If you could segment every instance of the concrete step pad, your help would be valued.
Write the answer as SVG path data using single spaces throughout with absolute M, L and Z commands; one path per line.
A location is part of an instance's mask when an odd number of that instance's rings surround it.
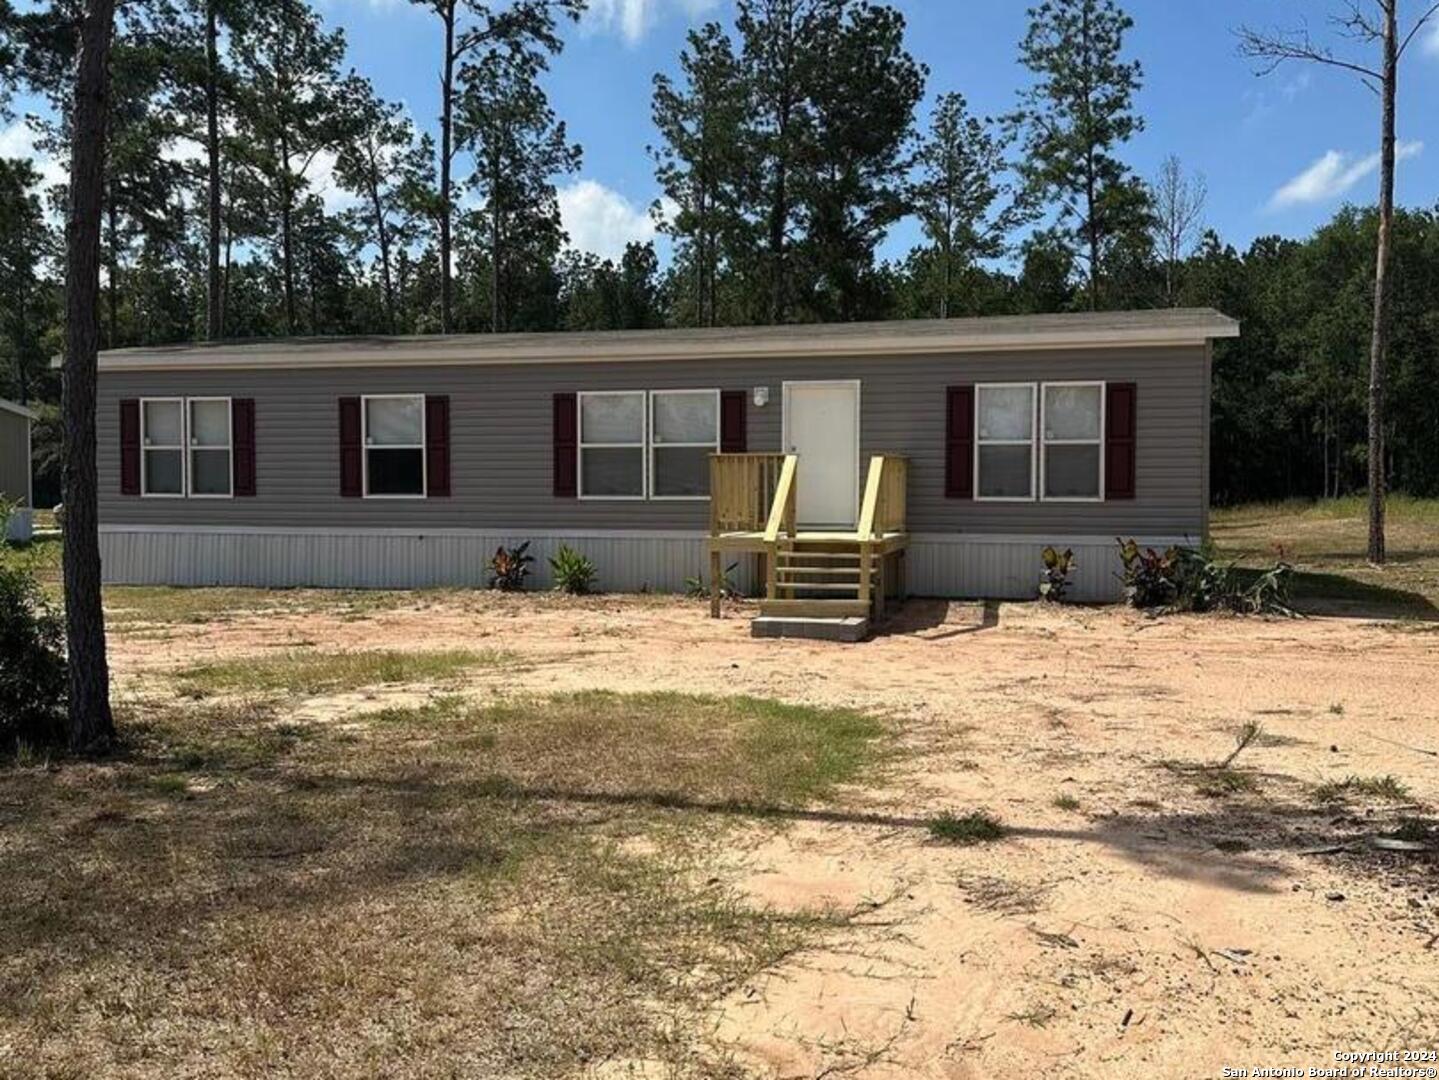
M 753 637 L 784 637 L 852 643 L 861 641 L 867 636 L 869 629 L 869 619 L 861 616 L 835 617 L 825 618 L 763 615 L 751 620 L 751 633 Z

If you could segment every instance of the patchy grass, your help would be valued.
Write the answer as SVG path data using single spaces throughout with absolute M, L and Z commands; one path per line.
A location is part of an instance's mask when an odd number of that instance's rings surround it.
M 482 707 L 451 696 L 415 709 L 366 713 L 361 725 L 296 724 L 277 700 L 130 706 L 120 721 L 126 744 L 107 762 L 0 769 L 0 851 L 0 1071 L 8 1075 L 109 1075 L 124 1061 L 146 1073 L 414 1078 L 453 1073 L 533 1078 L 578 1075 L 598 1061 L 651 1058 L 670 1076 L 737 1076 L 721 1049 L 708 1046 L 697 1019 L 712 1002 L 850 919 L 846 912 L 759 910 L 713 880 L 708 868 L 733 805 L 819 798 L 878 759 L 881 725 L 856 713 L 787 707 L 760 700 L 661 695 L 576 694 Z
M 22 545 L 0 541 L 0 565 L 27 570 L 33 575 L 50 596 L 58 595 L 60 579 L 60 561 L 61 545 L 58 539 L 46 538 Z
M 1251 793 L 1258 789 L 1258 781 L 1254 773 L 1248 770 L 1225 765 L 1198 764 L 1165 759 L 1159 763 L 1162 768 L 1189 781 L 1199 794 L 1212 798 L 1222 798 L 1234 795 Z
M 1249 568 L 1265 567 L 1281 557 L 1297 566 L 1293 598 L 1302 610 L 1388 617 L 1439 619 L 1439 499 L 1420 499 L 1392 494 L 1387 501 L 1388 563 L 1381 569 L 1367 564 L 1367 506 L 1362 496 L 1313 502 L 1297 500 L 1214 510 L 1210 534 L 1220 555 Z
M 1314 797 L 1320 803 L 1335 803 L 1344 801 L 1349 795 L 1400 803 L 1410 797 L 1410 789 L 1394 775 L 1366 777 L 1351 775 L 1346 778 L 1317 785 L 1314 789 Z
M 323 613 L 347 620 L 363 619 L 384 611 L 421 606 L 455 595 L 463 590 L 270 589 L 235 587 L 107 586 L 104 591 L 107 624 L 121 633 L 136 632 L 152 624 L 173 626 L 198 625 L 240 618 Z M 63 544 L 58 537 L 48 537 L 23 546 L 0 543 L 0 564 L 21 567 L 31 571 L 53 602 L 61 600 L 61 563 Z
M 773 804 L 794 805 L 833 794 L 837 786 L 854 779 L 861 767 L 876 760 L 882 725 L 867 715 L 850 710 L 814 708 L 746 697 L 712 697 L 673 693 L 624 694 L 594 691 L 543 697 L 527 697 L 464 709 L 460 702 L 443 698 L 411 709 L 388 709 L 371 716 L 389 727 L 411 725 L 421 738 L 433 727 L 465 730 L 465 743 L 482 753 L 496 775 L 497 790 L 521 797 L 562 797 L 602 802 L 630 801 L 671 808 L 718 806 L 762 811 Z
M 177 678 L 185 695 L 198 698 L 219 693 L 312 694 L 386 684 L 444 681 L 476 667 L 492 667 L 507 660 L 507 655 L 494 650 L 384 651 L 298 651 L 197 664 L 181 671 Z
M 1064 793 L 1054 797 L 1051 804 L 1057 809 L 1069 812 L 1076 812 L 1081 808 L 1081 804 L 1078 798 L 1068 793 Z
M 260 618 L 291 615 L 326 614 L 347 621 L 362 620 L 388 610 L 426 606 L 436 599 L 451 596 L 456 590 L 264 589 L 240 587 L 109 586 L 105 591 L 106 619 L 123 632 L 140 630 L 151 625 L 200 625 L 244 618 Z
M 1001 840 L 1007 833 L 1003 826 L 995 817 L 983 812 L 975 812 L 961 816 L 946 811 L 932 819 L 929 824 L 929 832 L 932 839 L 948 844 L 965 846 Z

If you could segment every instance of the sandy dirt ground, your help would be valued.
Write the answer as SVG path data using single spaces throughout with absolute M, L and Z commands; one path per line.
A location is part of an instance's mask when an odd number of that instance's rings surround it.
M 827 904 L 862 913 L 851 927 L 740 988 L 710 1016 L 706 1035 L 760 1077 L 1218 1076 L 1223 1066 L 1330 1066 L 1336 1051 L 1439 1050 L 1439 863 L 1430 855 L 1379 853 L 1363 841 L 1407 816 L 1431 816 L 1439 795 L 1439 749 L 1439 623 L 1144 616 L 1124 610 L 913 602 L 875 638 L 859 646 L 751 639 L 743 606 L 712 622 L 698 605 L 673 599 L 446 596 L 357 618 L 303 614 L 231 619 L 154 635 L 139 627 L 112 643 L 122 692 L 143 693 L 143 670 L 274 648 L 497 647 L 517 653 L 520 665 L 474 675 L 476 693 L 597 688 L 751 694 L 805 703 L 860 706 L 887 719 L 900 747 L 873 784 L 847 794 L 839 811 L 796 814 L 788 827 L 742 826 L 717 870 L 763 904 L 808 909 Z M 991 812 L 1011 831 L 1003 841 L 965 848 L 936 844 L 924 822 L 942 810 Z M 1204 794 L 1202 767 L 1232 751 L 1237 727 L 1254 720 L 1264 732 L 1236 761 L 1255 788 L 1224 795 Z M 1401 800 L 1316 801 L 1319 782 L 1393 775 L 1408 789 Z

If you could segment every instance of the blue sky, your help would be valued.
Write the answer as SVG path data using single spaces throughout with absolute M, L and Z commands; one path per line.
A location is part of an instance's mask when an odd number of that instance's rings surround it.
M 1187 168 L 1204 174 L 1209 189 L 1206 222 L 1241 247 L 1260 234 L 1307 235 L 1345 201 L 1372 202 L 1376 195 L 1377 99 L 1348 73 L 1289 64 L 1263 79 L 1236 52 L 1232 29 L 1241 22 L 1263 27 L 1300 25 L 1307 16 L 1315 34 L 1329 34 L 1322 15 L 1341 6 L 1334 0 L 1128 0 L 1125 6 L 1136 21 L 1127 50 L 1144 64 L 1144 85 L 1137 102 L 1148 126 L 1123 153 L 1141 175 L 1151 177 L 1166 154 L 1177 153 Z M 585 151 L 582 171 L 559 182 L 566 226 L 576 246 L 614 255 L 626 241 L 654 235 L 646 208 L 658 194 L 646 147 L 656 140 L 649 113 L 652 75 L 674 70 L 687 28 L 710 18 L 730 23 L 733 0 L 594 0 L 582 24 L 566 31 L 567 46 L 547 81 L 553 104 Z M 1029 6 L 1019 0 L 892 0 L 908 17 L 910 50 L 931 69 L 923 113 L 938 93 L 957 89 L 983 114 L 1010 110 L 1027 76 L 1015 59 Z M 438 28 L 433 18 L 406 0 L 316 0 L 326 19 L 346 29 L 352 65 L 371 78 L 384 97 L 405 102 L 418 123 L 432 128 L 437 110 Z M 1434 205 L 1439 196 L 1439 27 L 1432 26 L 1408 57 L 1400 101 L 1398 197 L 1404 205 Z M 917 230 L 908 222 L 894 229 L 881 254 L 899 257 L 917 240 Z M 27 152 L 25 133 L 14 124 L 0 130 L 0 155 Z M 1420 0 L 1401 0 L 1401 12 L 1417 17 Z

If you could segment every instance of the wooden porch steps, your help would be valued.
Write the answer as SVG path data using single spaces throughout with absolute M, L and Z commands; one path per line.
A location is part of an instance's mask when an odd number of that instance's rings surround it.
M 845 641 L 860 641 L 867 635 L 871 617 L 883 617 L 888 598 L 904 596 L 904 559 L 909 540 L 905 522 L 908 464 L 902 456 L 873 454 L 854 529 L 826 531 L 798 528 L 795 489 L 798 460 L 795 455 L 721 454 L 711 457 L 711 616 L 720 617 L 721 555 L 731 552 L 755 552 L 765 557 L 766 589 L 751 630 L 755 636 L 788 636 Z

